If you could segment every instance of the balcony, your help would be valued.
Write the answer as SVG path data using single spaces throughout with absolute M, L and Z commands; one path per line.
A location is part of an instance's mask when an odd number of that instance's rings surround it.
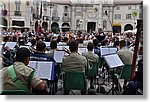
M 58 22 L 60 19 L 60 17 L 52 17 L 52 20 Z
M 65 15 L 62 19 L 63 22 L 70 22 L 70 18 L 69 17 L 65 17 Z
M 14 15 L 17 16 L 21 16 L 21 12 L 19 11 L 14 11 Z

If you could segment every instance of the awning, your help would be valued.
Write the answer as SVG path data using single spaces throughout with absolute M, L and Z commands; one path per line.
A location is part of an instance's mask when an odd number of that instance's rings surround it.
M 6 27 L 7 26 L 1 25 L 0 24 L 1 29 L 2 27 Z
M 113 26 L 121 26 L 121 24 L 117 22 L 112 25 Z
M 25 21 L 25 18 L 21 16 L 13 16 L 12 19 L 12 21 Z
M 9 26 L 12 28 L 21 28 L 23 27 L 17 26 Z

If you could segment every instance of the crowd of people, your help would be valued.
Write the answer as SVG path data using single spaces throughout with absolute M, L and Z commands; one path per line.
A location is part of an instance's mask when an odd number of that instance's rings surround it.
M 61 33 L 61 32 L 56 33 L 50 32 L 45 32 L 37 33 L 33 31 L 29 32 L 26 31 L 22 33 L 18 31 L 14 32 L 15 31 L 9 32 L 3 31 L 1 35 L 3 38 L 3 42 L 0 43 L 4 45 L 2 50 L 2 52 L 3 64 L 5 68 L 2 68 L 2 78 L 3 86 L 4 90 L 16 90 L 19 88 L 15 84 L 12 79 L 9 75 L 9 71 L 8 70 L 9 66 L 13 65 L 17 78 L 30 90 L 34 91 L 35 94 L 48 94 L 47 89 L 47 84 L 49 84 L 50 83 L 46 80 L 42 80 L 35 75 L 35 72 L 32 78 L 31 82 L 28 80 L 30 75 L 33 71 L 34 70 L 28 67 L 27 66 L 30 60 L 31 61 L 50 61 L 54 62 L 56 67 L 57 67 L 57 63 L 53 57 L 54 50 L 55 51 L 60 50 L 57 45 L 64 45 L 69 46 L 69 49 L 64 48 L 63 50 L 67 53 L 69 54 L 65 56 L 64 57 L 62 61 L 62 69 L 64 72 L 73 71 L 79 72 L 83 72 L 83 73 L 90 68 L 88 63 L 89 61 L 94 62 L 98 62 L 101 57 L 100 48 L 103 46 L 107 47 L 112 46 L 117 48 L 118 49 L 117 53 L 120 58 L 124 64 L 132 64 L 133 54 L 135 43 L 136 35 L 128 34 L 112 34 L 112 32 L 104 32 L 101 28 L 96 32 L 92 32 L 90 33 L 78 31 L 76 32 L 65 32 Z M 17 45 L 12 49 L 11 49 L 6 46 L 5 45 L 8 42 L 17 42 Z M 87 47 L 88 51 L 82 54 L 78 54 L 78 48 L 80 47 Z M 58 81 L 58 77 L 59 78 L 57 73 L 55 73 L 54 76 L 55 90 L 57 90 L 58 84 L 57 86 Z M 25 45 L 27 45 L 30 41 L 29 49 L 25 48 L 20 48 L 20 46 Z M 50 44 L 48 48 L 44 42 L 50 42 Z M 69 94 L 68 91 L 70 90 L 66 90 L 65 89 L 64 94 Z M 94 54 L 93 52 L 94 49 Z

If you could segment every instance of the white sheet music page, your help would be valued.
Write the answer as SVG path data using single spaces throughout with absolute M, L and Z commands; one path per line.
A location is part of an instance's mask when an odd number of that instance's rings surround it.
M 38 60 L 37 71 L 37 76 L 41 78 L 41 79 L 45 79 L 52 80 L 52 78 L 54 75 L 53 66 L 53 62 L 39 61 Z
M 63 51 L 54 51 L 54 58 L 57 63 L 62 63 L 62 60 L 64 56 L 65 52 Z
M 10 48 L 8 49 L 12 49 L 16 46 L 17 42 L 8 42 L 5 44 L 5 48 L 7 46 Z
M 122 66 L 124 66 L 123 62 L 121 60 L 117 54 L 114 54 L 110 55 L 104 56 L 104 58 L 109 67 L 110 68 L 114 68 Z
M 104 47 L 104 48 L 101 47 L 100 49 L 101 53 L 101 57 L 105 55 L 109 54 L 109 50 L 108 47 Z
M 29 62 L 28 66 L 36 70 L 37 68 L 37 61 L 29 61 Z
M 104 56 L 104 58 L 109 67 L 109 68 L 113 68 L 116 67 L 116 63 L 113 58 L 109 55 L 108 56 Z
M 117 53 L 117 48 L 113 47 L 115 48 L 109 48 L 109 52 L 110 54 L 114 54 Z
M 123 66 L 124 64 L 123 63 L 117 54 L 113 54 L 112 57 L 113 55 L 114 60 L 117 64 L 119 66 Z
M 85 53 L 87 51 L 86 48 L 78 48 L 78 53 L 81 54 Z

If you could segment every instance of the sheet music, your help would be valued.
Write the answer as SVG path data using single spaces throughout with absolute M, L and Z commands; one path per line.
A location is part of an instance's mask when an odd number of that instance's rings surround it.
M 117 48 L 113 47 L 101 47 L 100 49 L 101 53 L 101 57 L 105 56 L 106 55 L 113 54 L 117 53 Z
M 104 56 L 104 60 L 105 60 L 109 67 L 110 68 L 114 68 L 122 66 L 124 66 L 123 62 L 121 60 L 117 54 L 112 54 L 114 55 L 110 55 Z
M 36 73 L 39 78 L 44 79 L 53 80 L 54 76 L 53 62 L 41 61 L 30 61 L 28 65 L 30 67 L 34 69 L 35 69 Z
M 37 75 L 37 76 L 41 78 L 42 79 L 54 80 L 53 79 L 54 75 L 54 73 L 53 69 L 54 71 L 53 66 L 53 62 L 48 62 L 44 61 L 46 62 L 42 61 L 38 61 L 37 70 L 36 69 Z
M 88 48 L 78 48 L 78 53 L 80 54 L 82 54 L 88 51 L 86 49 Z
M 43 42 L 47 45 L 45 46 L 50 46 L 50 42 Z
M 12 49 L 16 46 L 17 42 L 8 42 L 5 44 L 5 48 L 7 46 L 10 48 L 8 49 Z
M 119 66 L 123 66 L 124 64 L 123 63 L 117 54 L 113 54 L 112 56 L 114 60 L 118 65 Z
M 57 63 L 62 63 L 62 60 L 65 54 L 65 52 L 63 51 L 54 51 L 54 58 Z
M 105 55 L 108 55 L 109 54 L 109 50 L 108 47 L 104 47 L 106 48 L 100 48 L 101 53 L 101 57 Z
M 57 46 L 57 47 L 59 50 L 63 50 L 63 47 L 64 47 L 69 50 L 69 46 Z
M 117 53 L 117 48 L 113 47 L 115 48 L 109 48 L 109 53 L 112 54 Z
M 29 61 L 29 62 L 28 66 L 36 70 L 37 68 L 37 61 Z

